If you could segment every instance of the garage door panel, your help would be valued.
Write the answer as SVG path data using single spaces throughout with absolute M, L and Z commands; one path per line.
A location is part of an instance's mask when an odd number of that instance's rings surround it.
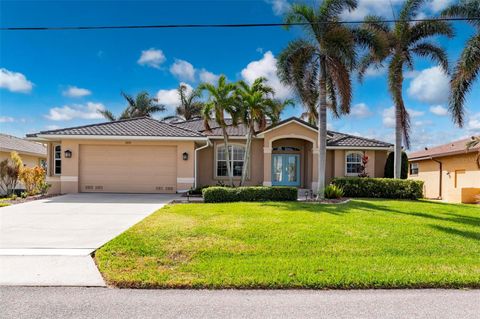
M 172 193 L 176 191 L 176 146 L 143 146 L 121 145 L 80 145 L 80 172 L 79 176 L 80 184 L 80 191 L 85 192 L 114 192 L 137 193 Z

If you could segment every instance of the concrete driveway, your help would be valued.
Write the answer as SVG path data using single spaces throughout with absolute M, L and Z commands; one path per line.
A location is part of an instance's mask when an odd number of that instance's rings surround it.
M 179 195 L 137 194 L 71 194 L 0 208 L 0 285 L 60 285 L 83 286 L 102 286 L 104 283 L 89 254 Z

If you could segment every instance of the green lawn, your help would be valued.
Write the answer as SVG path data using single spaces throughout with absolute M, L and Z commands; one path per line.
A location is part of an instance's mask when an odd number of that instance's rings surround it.
M 344 205 L 323 205 L 307 203 L 273 203 L 188 204 L 170 205 L 158 211 L 113 240 L 96 252 L 96 261 L 103 275 L 109 283 L 120 287 L 269 288 L 381 288 L 419 287 L 480 287 L 480 207 L 472 205 L 455 205 L 422 201 L 354 200 Z

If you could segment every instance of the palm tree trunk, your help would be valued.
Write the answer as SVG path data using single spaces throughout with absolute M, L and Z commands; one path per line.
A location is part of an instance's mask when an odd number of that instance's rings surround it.
M 323 58 L 320 62 L 321 73 L 320 75 L 319 104 L 318 117 L 319 115 L 318 124 L 318 146 L 319 150 L 318 161 L 318 183 L 317 190 L 319 199 L 324 199 L 325 181 L 326 157 L 326 146 L 327 124 L 326 114 L 327 106 L 327 99 L 326 76 L 325 61 Z
M 401 111 L 397 106 L 395 109 L 395 130 L 394 163 L 394 178 L 396 179 L 400 179 L 401 177 L 401 169 L 402 167 L 401 163 L 402 159 L 402 132 Z
M 248 127 L 247 139 L 246 142 L 244 158 L 244 162 L 242 170 L 242 177 L 241 181 L 240 186 L 244 186 L 247 175 L 248 169 L 251 153 L 251 146 L 252 134 L 250 128 Z
M 227 168 L 227 173 L 229 178 L 229 182 L 230 186 L 234 187 L 233 180 L 233 175 L 230 157 L 229 154 L 229 146 L 228 135 L 225 127 L 222 127 L 223 136 L 224 140 L 225 152 L 225 156 Z

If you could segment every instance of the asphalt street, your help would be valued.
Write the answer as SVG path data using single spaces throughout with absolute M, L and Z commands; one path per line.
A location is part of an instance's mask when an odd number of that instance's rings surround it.
M 180 318 L 341 318 L 359 318 L 378 319 L 397 318 L 449 318 L 476 319 L 480 318 L 480 290 L 365 290 L 343 291 L 281 290 L 135 290 L 127 289 L 64 287 L 0 287 L 0 318 L 7 318 Z

